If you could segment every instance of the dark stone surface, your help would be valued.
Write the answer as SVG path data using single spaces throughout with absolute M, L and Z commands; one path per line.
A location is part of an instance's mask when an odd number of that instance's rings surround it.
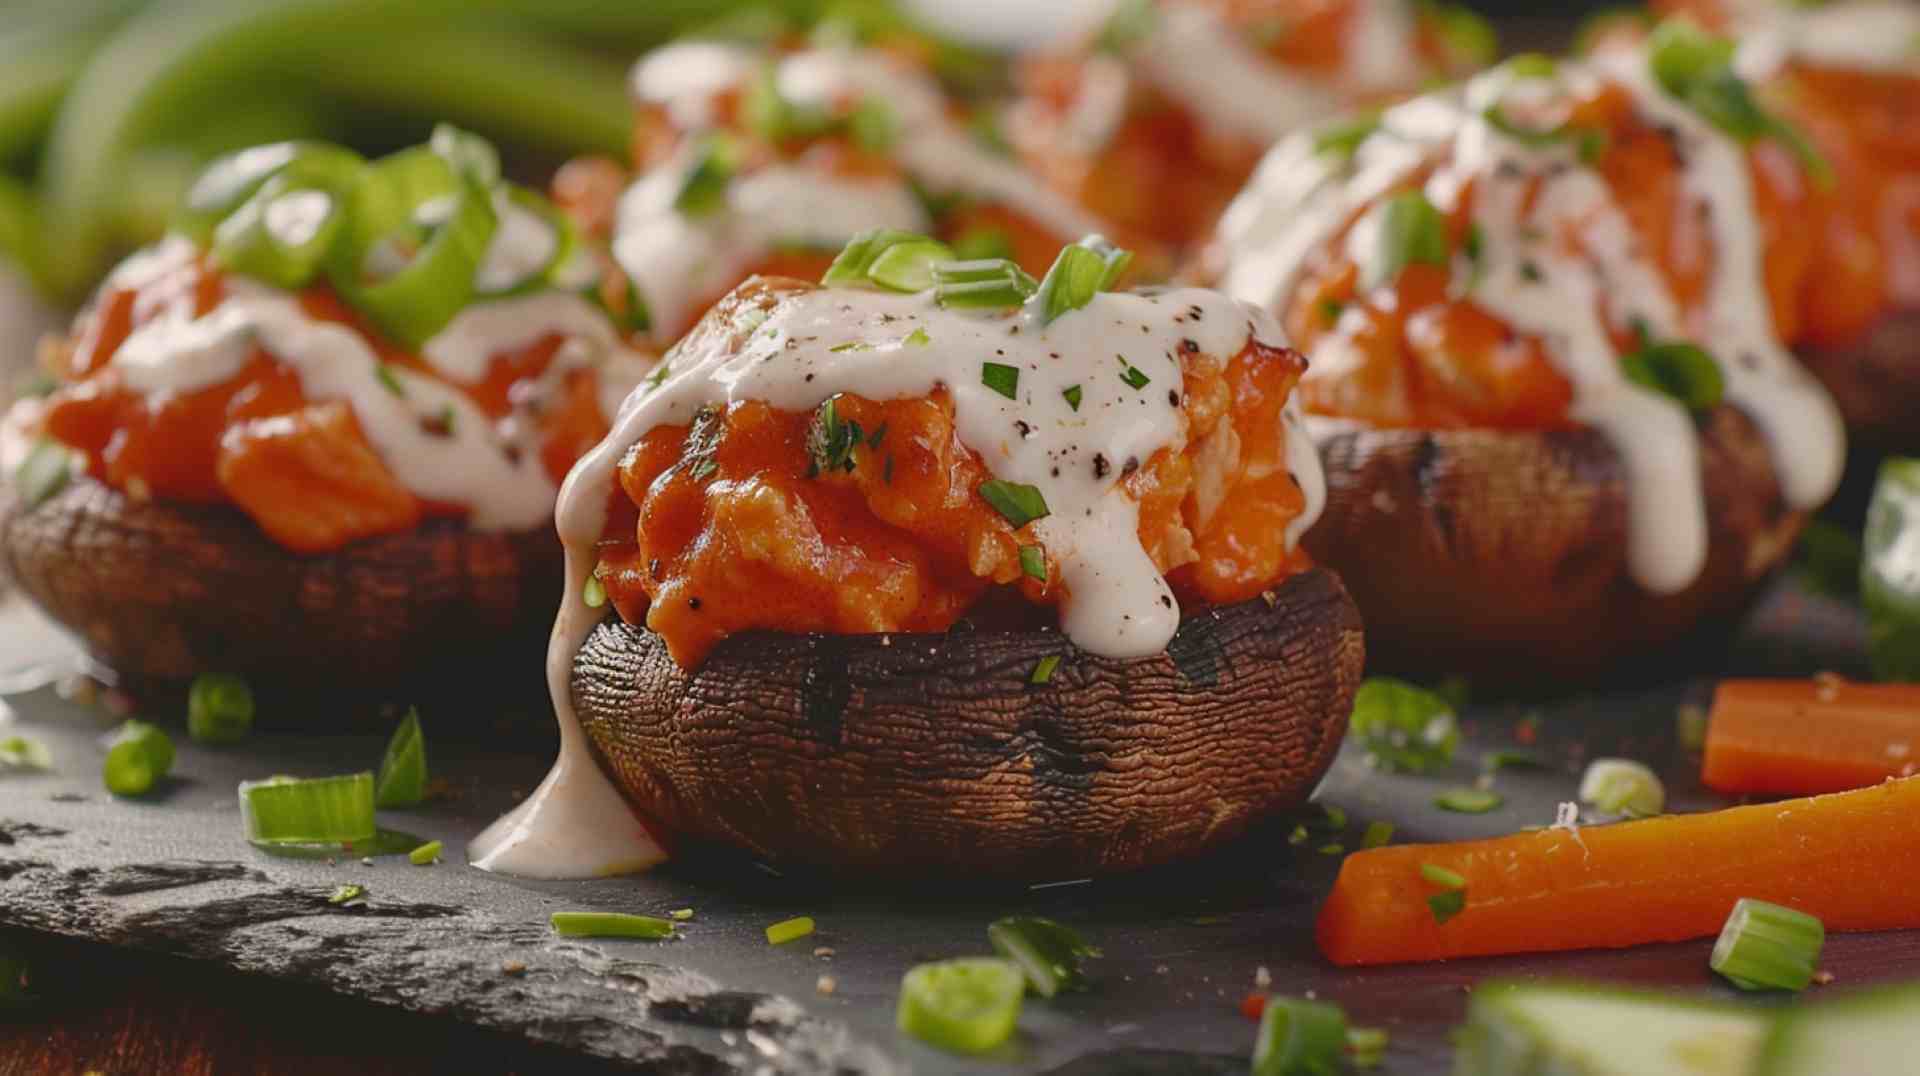
M 1338 858 L 1288 844 L 1289 819 L 1206 861 L 1140 876 L 1037 886 L 872 887 L 844 877 L 773 873 L 725 853 L 690 849 L 670 866 L 645 876 L 574 883 L 529 882 L 488 875 L 463 866 L 464 842 L 536 783 L 552 753 L 549 740 L 502 741 L 487 715 L 424 712 L 430 763 L 446 794 L 419 810 L 383 812 L 382 823 L 447 843 L 447 862 L 415 868 L 402 857 L 335 861 L 270 858 L 242 842 L 235 784 L 277 772 L 314 776 L 376 766 L 383 737 L 262 734 L 229 749 L 196 746 L 176 727 L 176 775 L 147 800 L 119 801 L 100 788 L 98 735 L 118 719 L 40 690 L 10 698 L 15 730 L 42 739 L 56 758 L 52 774 L 0 774 L 0 924 L 155 951 L 495 1029 L 657 1073 L 952 1071 L 969 1068 L 891 1030 L 898 977 L 915 961 L 988 951 L 984 925 L 1001 914 L 1043 914 L 1074 924 L 1105 950 L 1088 993 L 1026 1003 L 1017 1040 L 992 1060 L 1011 1070 L 1058 1074 L 1243 1071 L 1253 1032 L 1238 1006 L 1264 966 L 1277 993 L 1311 993 L 1344 1003 L 1355 1022 L 1391 1031 L 1385 1073 L 1445 1073 L 1450 1059 L 1446 1032 L 1461 1016 L 1471 984 L 1491 975 L 1568 974 L 1731 995 L 1706 969 L 1710 941 L 1561 956 L 1477 960 L 1388 969 L 1333 969 L 1316 956 L 1309 926 Z M 1680 810 L 1720 805 L 1696 786 L 1697 765 L 1673 743 L 1675 706 L 1707 699 L 1709 681 L 1583 696 L 1542 706 L 1519 702 L 1472 706 L 1466 747 L 1446 774 L 1381 778 L 1349 749 L 1318 796 L 1349 811 L 1348 846 L 1374 818 L 1396 823 L 1396 842 L 1487 836 L 1550 820 L 1591 754 L 1626 754 L 1658 765 Z M 1786 591 L 1765 604 L 1732 661 L 1739 672 L 1858 671 L 1859 625 L 1840 606 Z M 1515 730 L 1534 712 L 1542 716 L 1533 750 L 1548 766 L 1498 776 L 1506 806 L 1483 816 L 1444 814 L 1429 805 L 1438 789 L 1472 782 L 1483 750 L 1515 747 Z M 592 909 L 658 913 L 693 907 L 680 939 L 666 943 L 559 939 L 546 926 L 553 910 Z M 1904 934 L 1831 938 L 1825 964 L 1847 985 L 1913 974 L 1920 943 Z M 766 945 L 764 926 L 801 913 L 817 918 L 817 935 L 778 948 Z M 366 886 L 366 902 L 334 906 L 326 898 L 343 882 Z

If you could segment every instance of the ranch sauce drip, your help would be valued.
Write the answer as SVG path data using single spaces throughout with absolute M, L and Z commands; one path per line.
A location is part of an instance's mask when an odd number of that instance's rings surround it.
M 1347 229 L 1347 254 L 1361 264 L 1370 258 L 1383 196 L 1430 168 L 1423 192 L 1442 213 L 1457 208 L 1460 191 L 1472 180 L 1481 253 L 1477 265 L 1454 265 L 1472 300 L 1519 331 L 1537 337 L 1573 388 L 1572 417 L 1605 433 L 1629 476 L 1629 564 L 1638 583 L 1656 594 L 1682 591 L 1696 579 L 1707 560 L 1708 536 L 1696 427 L 1686 408 L 1625 378 L 1608 329 L 1641 320 L 1653 338 L 1704 340 L 1720 364 L 1727 400 L 1739 406 L 1766 436 L 1787 503 L 1803 510 L 1825 501 L 1839 481 L 1844 445 L 1840 418 L 1829 396 L 1798 367 L 1773 330 L 1745 150 L 1681 104 L 1666 97 L 1647 72 L 1644 52 L 1620 50 L 1585 66 L 1562 61 L 1553 80 L 1518 80 L 1504 67 L 1476 78 L 1459 94 L 1433 95 L 1390 110 L 1349 160 L 1314 150 L 1309 136 L 1299 136 L 1276 148 L 1221 223 L 1225 291 L 1272 309 L 1284 307 L 1307 260 Z M 1715 267 L 1703 309 L 1685 316 L 1656 267 L 1634 242 L 1627 220 L 1598 173 L 1582 165 L 1571 142 L 1532 147 L 1502 134 L 1481 117 L 1491 103 L 1580 91 L 1602 77 L 1629 90 L 1642 114 L 1673 131 L 1683 165 L 1683 189 L 1705 214 L 1714 240 Z M 1306 377 L 1341 376 L 1340 349 L 1327 346 Z M 1585 250 L 1578 255 L 1553 240 L 1576 228 Z M 1541 186 L 1529 209 L 1525 192 L 1536 179 Z
M 594 566 L 619 463 L 628 448 L 659 425 L 688 424 L 703 407 L 749 399 L 804 413 L 842 392 L 878 399 L 923 396 L 944 385 L 953 402 L 957 432 L 996 478 L 1038 487 L 1051 513 L 1032 524 L 1071 592 L 1062 612 L 1062 629 L 1079 647 L 1107 657 L 1134 657 L 1162 651 L 1179 624 L 1178 603 L 1138 539 L 1138 505 L 1119 487 L 1127 462 L 1186 447 L 1186 417 L 1167 393 L 1183 384 L 1178 355 L 1188 342 L 1225 362 L 1255 339 L 1279 343 L 1279 328 L 1264 314 L 1214 292 L 1188 289 L 1136 294 L 1101 293 L 1087 306 L 1042 326 L 1034 303 L 1012 314 L 946 311 L 927 293 L 909 295 L 850 289 L 818 289 L 783 296 L 764 316 L 743 310 L 730 325 L 706 322 L 665 358 L 669 377 L 630 396 L 610 436 L 574 468 L 562 490 L 556 519 L 567 554 L 567 583 L 546 662 L 549 685 L 562 732 L 560 758 L 534 796 L 480 835 L 469 856 L 481 868 L 537 877 L 584 877 L 648 864 L 660 854 L 640 825 L 624 831 L 612 819 L 632 819 L 611 782 L 599 771 L 572 707 L 570 685 L 575 653 L 606 611 L 587 607 L 581 593 Z M 1289 464 L 1307 497 L 1305 512 L 1287 536 L 1290 546 L 1319 513 L 1325 497 L 1319 462 L 1291 401 L 1287 405 Z M 1008 399 L 982 383 L 983 360 L 1018 368 L 1017 399 Z M 1136 390 L 1123 377 L 1130 366 L 1151 379 Z M 1062 395 L 1076 384 L 1082 391 L 1078 411 Z
M 306 399 L 346 401 L 374 450 L 404 487 L 422 498 L 467 506 L 469 525 L 479 530 L 529 530 L 549 520 L 556 491 L 541 462 L 536 429 L 519 411 L 498 423 L 453 386 L 394 366 L 384 367 L 399 392 L 383 383 L 379 355 L 353 326 L 309 317 L 296 296 L 236 275 L 227 278 L 227 297 L 204 315 L 195 316 L 190 293 L 177 296 L 128 336 L 109 361 L 130 389 L 147 395 L 199 391 L 238 376 L 259 348 L 297 375 Z M 566 340 L 521 407 L 534 408 L 570 370 L 596 368 L 607 414 L 644 373 L 649 361 L 623 346 L 605 317 L 579 297 L 561 292 L 543 292 L 469 306 L 421 348 L 421 356 L 457 384 L 481 381 L 493 357 L 555 334 Z M 190 264 L 198 253 L 190 242 L 174 237 L 122 263 L 106 286 L 136 290 Z
M 762 257 L 782 244 L 834 250 L 861 232 L 879 227 L 927 233 L 933 223 L 910 185 L 902 178 L 837 176 L 803 163 L 782 163 L 742 173 L 729 182 L 723 208 L 691 217 L 673 204 L 699 153 L 691 138 L 679 153 L 629 187 L 618 203 L 612 251 L 649 306 L 656 338 L 669 342 L 684 332 L 712 299 L 740 281 Z M 714 96 L 744 83 L 771 63 L 779 94 L 792 105 L 835 113 L 853 100 L 876 100 L 888 106 L 896 120 L 897 140 L 889 151 L 912 178 L 934 193 L 965 193 L 1015 210 L 1066 239 L 1102 231 L 1101 222 L 1047 189 L 1014 163 L 991 152 L 950 119 L 939 86 L 885 52 L 821 47 L 775 58 L 742 47 L 691 41 L 656 50 L 638 64 L 631 82 L 638 102 L 661 107 L 680 130 L 692 134 L 715 123 Z

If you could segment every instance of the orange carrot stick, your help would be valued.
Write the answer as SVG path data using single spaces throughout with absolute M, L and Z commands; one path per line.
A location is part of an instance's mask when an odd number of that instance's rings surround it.
M 1920 926 L 1920 776 L 1833 795 L 1568 830 L 1559 828 L 1455 844 L 1391 846 L 1348 855 L 1316 925 L 1319 948 L 1329 960 L 1342 965 L 1399 963 L 1478 955 L 1626 946 L 1717 935 L 1735 902 L 1744 896 L 1786 905 L 1821 918 L 1829 931 L 1862 931 Z M 1427 902 L 1442 887 L 1421 873 L 1428 864 L 1466 879 L 1464 909 L 1441 924 Z
M 1802 795 L 1849 790 L 1920 772 L 1920 684 L 1856 684 L 1828 676 L 1809 680 L 1728 680 L 1719 684 L 1710 713 L 1702 777 L 1707 786 L 1726 793 Z

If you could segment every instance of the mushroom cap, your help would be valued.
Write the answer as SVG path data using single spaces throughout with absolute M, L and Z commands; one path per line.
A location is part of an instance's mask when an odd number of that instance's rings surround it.
M 1796 352 L 1801 361 L 1832 393 L 1856 442 L 1862 446 L 1899 452 L 1920 451 L 1920 310 L 1900 310 L 1881 319 L 1865 336 L 1844 346 L 1800 347 Z
M 466 675 L 498 666 L 477 655 L 517 641 L 524 655 L 537 655 L 561 590 L 563 556 L 556 536 L 548 529 L 512 534 L 479 533 L 454 520 L 434 519 L 409 532 L 360 540 L 326 555 L 298 555 L 276 544 L 235 507 L 132 499 L 91 478 L 79 478 L 36 507 L 8 498 L 0 506 L 0 564 L 25 594 L 77 635 L 96 658 L 131 680 L 177 681 L 208 670 L 238 673 L 270 682 L 371 689 L 414 684 L 433 663 L 457 655 Z
M 1807 516 L 1785 506 L 1764 436 L 1741 411 L 1724 405 L 1701 417 L 1700 452 L 1708 527 L 1708 560 L 1696 581 L 1682 592 L 1659 596 L 1639 586 L 1629 570 L 1627 480 L 1621 460 L 1602 434 L 1587 428 L 1545 431 L 1345 429 L 1321 441 L 1329 488 L 1327 508 L 1304 541 L 1318 560 L 1341 574 L 1366 618 L 1370 651 L 1381 667 L 1420 673 L 1463 674 L 1479 685 L 1531 688 L 1595 676 L 1631 657 L 1693 659 L 1674 643 L 1735 620 L 1770 573 L 1787 559 Z
M 736 845 L 769 860 L 900 875 L 982 875 L 1062 878 L 1135 869 L 1194 855 L 1231 840 L 1261 818 L 1304 801 L 1330 766 L 1344 732 L 1365 656 L 1358 613 L 1333 573 L 1317 568 L 1289 578 L 1258 599 L 1190 614 L 1164 652 L 1140 659 L 1108 659 L 1081 652 L 1056 630 L 841 636 L 748 632 L 725 639 L 697 670 L 676 665 L 658 636 L 611 616 L 595 628 L 575 656 L 571 684 L 574 706 L 604 766 L 644 816 L 690 838 Z M 1031 683 L 1038 662 L 1051 655 L 1062 659 L 1044 684 Z

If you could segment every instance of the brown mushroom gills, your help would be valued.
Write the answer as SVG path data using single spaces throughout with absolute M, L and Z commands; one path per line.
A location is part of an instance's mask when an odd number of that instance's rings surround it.
M 736 845 L 767 859 L 896 875 L 963 874 L 1059 878 L 1136 869 L 1202 853 L 1240 835 L 1264 816 L 1304 801 L 1330 765 L 1343 735 L 1364 660 L 1359 614 L 1334 574 L 1317 568 L 1287 579 L 1259 599 L 1189 615 L 1165 652 L 1142 659 L 1107 659 L 1080 652 L 1056 631 L 951 631 L 941 634 L 828 636 L 753 632 L 726 638 L 696 670 L 678 666 L 659 637 L 611 616 L 595 628 L 575 657 L 570 690 L 576 710 L 605 767 L 643 815 L 688 838 Z M 1032 684 L 1035 668 L 1050 655 L 1062 659 L 1045 683 Z
M 550 529 L 512 534 L 478 533 L 452 520 L 431 520 L 413 531 L 357 541 L 330 555 L 294 555 L 265 536 L 253 522 L 233 507 L 134 500 L 92 479 L 78 479 L 40 505 L 0 504 L 0 562 L 22 592 L 79 636 L 94 657 L 132 680 L 178 681 L 208 670 L 235 672 L 269 681 L 368 689 L 414 683 L 428 666 L 451 658 L 472 678 L 499 666 L 483 656 L 514 640 L 525 660 L 535 661 L 561 586 L 561 549 Z
M 1478 685 L 1541 687 L 1591 677 L 1634 656 L 1653 658 L 1703 628 L 1729 623 L 1745 608 L 1764 579 L 1786 559 L 1807 517 L 1785 506 L 1762 433 L 1740 411 L 1724 405 L 1701 418 L 1700 452 L 1709 535 L 1708 561 L 1696 582 L 1680 593 L 1656 596 L 1634 581 L 1627 560 L 1627 480 L 1620 459 L 1602 434 L 1590 429 L 1542 431 L 1350 429 L 1322 440 L 1329 504 L 1305 542 L 1318 561 L 1340 573 L 1366 618 L 1369 648 L 1380 667 L 1411 672 L 1466 675 Z

